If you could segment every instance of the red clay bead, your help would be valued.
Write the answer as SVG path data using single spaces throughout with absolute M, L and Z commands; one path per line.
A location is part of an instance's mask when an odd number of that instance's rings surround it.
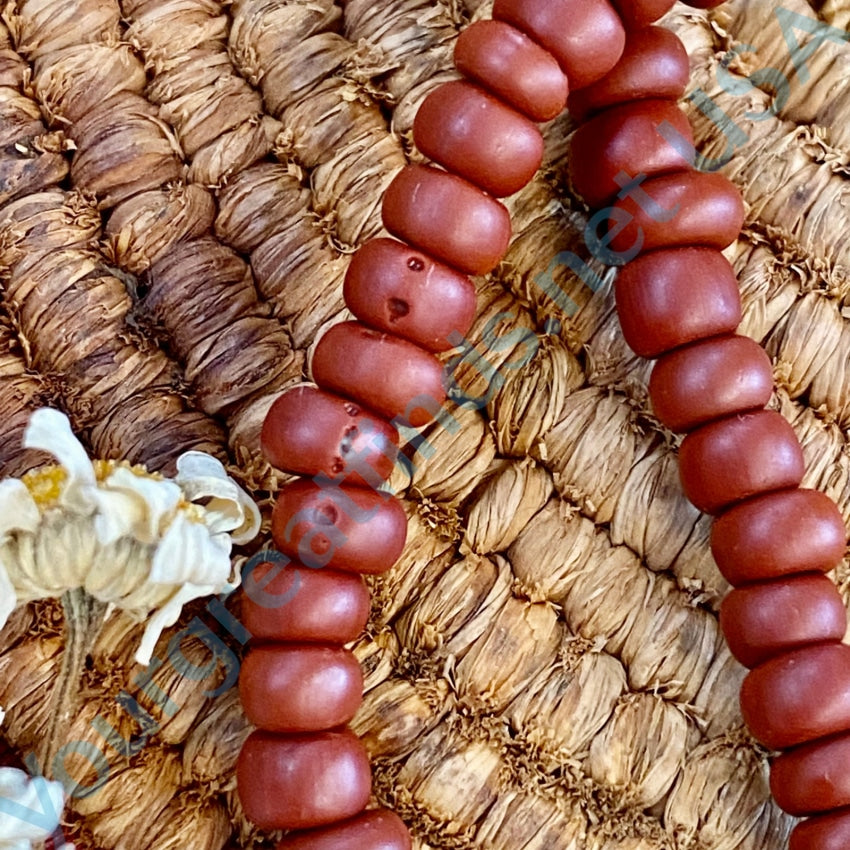
M 286 555 L 311 568 L 331 568 L 360 573 L 381 573 L 390 568 L 402 553 L 406 541 L 407 518 L 400 502 L 386 493 L 362 488 L 321 486 L 313 481 L 299 480 L 285 486 L 277 496 L 272 518 L 272 534 L 277 548 Z
M 821 492 L 809 489 L 793 489 L 763 495 L 733 507 L 714 520 L 711 535 L 711 548 L 715 561 L 726 579 L 734 586 L 805 572 L 829 572 L 844 558 L 847 535 L 842 516 L 834 502 Z
M 554 56 L 567 76 L 573 89 L 589 85 L 607 73 L 614 65 L 623 51 L 625 36 L 623 24 L 613 7 L 605 0 L 496 0 L 491 14 L 494 19 L 506 21 L 524 32 L 544 47 Z
M 362 701 L 363 675 L 358 661 L 350 651 L 339 647 L 305 644 L 273 644 L 255 647 L 243 661 L 239 678 L 240 697 L 245 715 L 250 723 L 263 730 L 277 732 L 307 732 L 333 729 L 348 723 L 354 716 Z
M 726 418 L 700 427 L 686 436 L 679 449 L 679 471 L 685 494 L 696 507 L 705 513 L 716 514 L 732 503 L 769 491 L 799 486 L 805 471 L 802 448 L 791 425 L 778 412 L 765 410 Z
M 846 850 L 850 845 L 850 807 L 834 813 L 809 819 L 797 825 L 791 833 L 789 844 L 789 850 Z
M 398 241 L 387 238 L 375 238 L 362 245 L 354 255 L 346 273 L 343 293 L 346 304 L 353 314 L 365 324 L 403 337 L 431 351 L 443 351 L 453 348 L 458 338 L 465 335 L 471 327 L 476 312 L 476 294 L 474 286 L 467 276 Z
M 611 0 L 627 27 L 636 28 L 647 26 L 662 17 L 674 4 L 675 0 Z
M 461 178 L 429 166 L 409 165 L 397 174 L 385 193 L 382 210 L 383 224 L 392 234 L 456 268 L 470 274 L 486 274 L 498 264 L 506 252 L 511 238 L 510 214 L 501 203 Z
M 652 252 L 637 258 L 621 268 L 615 282 L 615 294 L 618 314 L 624 337 L 634 353 L 646 358 L 654 358 L 667 351 L 711 336 L 733 332 L 741 322 L 742 310 L 737 278 L 729 261 L 718 251 L 695 247 Z
M 684 4 L 693 8 L 708 9 L 717 7 L 727 0 L 683 0 Z
M 850 647 L 841 643 L 830 643 L 803 648 L 772 659 L 749 673 L 742 684 L 740 698 L 743 718 L 754 737 L 770 749 L 784 749 L 850 730 Z
M 617 233 L 611 235 L 610 246 L 613 252 L 627 252 L 639 246 L 641 251 L 685 245 L 699 245 L 723 249 L 732 244 L 739 235 L 744 219 L 744 207 L 740 192 L 727 178 L 720 174 L 690 170 L 650 178 L 631 190 L 628 195 L 614 203 L 618 218 L 610 218 L 610 224 L 617 227 Z
M 778 805 L 787 812 L 797 817 L 819 813 L 850 806 L 850 734 L 836 738 L 820 741 L 793 749 L 776 758 L 771 765 L 770 779 L 771 791 Z
M 276 850 L 410 850 L 412 845 L 409 831 L 402 820 L 393 812 L 382 809 L 367 812 L 351 820 L 323 829 L 288 836 L 279 843 Z
M 264 731 L 253 731 L 243 746 L 237 764 L 237 783 L 240 799 L 247 818 L 261 829 L 308 829 L 338 822 L 360 813 L 368 804 L 371 788 L 371 775 L 368 756 L 362 744 L 352 732 L 347 730 L 285 736 Z
M 261 433 L 261 449 L 271 464 L 284 471 L 310 476 L 323 475 L 356 486 L 369 486 L 376 489 L 391 476 L 397 452 L 398 434 L 390 424 L 364 412 L 359 405 L 313 387 L 302 386 L 287 391 L 274 402 L 265 419 Z
M 472 24 L 462 32 L 455 43 L 454 60 L 458 71 L 479 83 L 536 122 L 548 121 L 558 116 L 566 106 L 569 82 L 554 57 L 519 30 L 501 21 L 481 20 Z
M 259 565 L 243 578 L 241 620 L 255 640 L 292 641 L 302 642 L 306 641 L 345 644 L 359 637 L 366 625 L 370 612 L 370 594 L 362 578 L 358 575 L 327 569 L 319 569 L 267 563 Z
M 589 115 L 612 106 L 649 98 L 676 100 L 683 95 L 689 81 L 689 61 L 685 47 L 676 35 L 663 27 L 646 27 L 628 33 L 623 55 L 611 71 L 595 83 L 585 88 L 572 92 L 568 100 L 569 111 L 578 122 L 586 121 Z
M 723 601 L 720 614 L 720 623 L 732 654 L 746 667 L 753 668 L 782 653 L 810 644 L 843 639 L 847 629 L 847 615 L 842 598 L 836 587 L 826 576 L 814 573 L 748 586 L 731 591 Z
M 481 88 L 466 81 L 450 81 L 439 86 L 426 97 L 416 115 L 413 127 L 414 141 L 419 151 L 432 160 L 496 197 L 503 197 L 515 193 L 530 181 L 541 165 L 544 149 L 542 134 L 534 123 Z
M 640 174 L 656 175 L 672 171 L 690 170 L 693 162 L 693 136 L 689 119 L 674 101 L 647 99 L 613 107 L 600 113 L 578 128 L 571 138 L 569 170 L 571 185 L 590 207 L 600 208 L 613 199 Z M 668 124 L 691 146 L 686 151 L 683 145 L 673 145 L 658 129 Z M 615 251 L 627 250 L 636 241 L 632 238 L 612 238 L 611 243 Z M 632 233 L 634 226 L 630 224 L 623 232 Z M 622 206 L 622 201 L 613 206 Z
M 773 375 L 771 361 L 758 343 L 747 337 L 729 335 L 697 342 L 664 355 L 656 362 L 651 375 L 649 390 L 654 414 L 666 427 L 679 432 L 688 431 L 701 424 L 730 414 L 765 407 L 773 392 Z
M 315 347 L 310 366 L 313 379 L 324 389 L 341 394 L 370 408 L 381 416 L 405 425 L 422 426 L 433 420 L 446 398 L 443 367 L 436 357 L 410 341 L 366 327 L 358 322 L 349 321 L 336 324 L 324 333 Z

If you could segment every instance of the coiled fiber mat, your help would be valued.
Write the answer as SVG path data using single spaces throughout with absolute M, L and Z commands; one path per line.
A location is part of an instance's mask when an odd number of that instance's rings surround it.
M 376 799 L 400 811 L 422 850 L 782 850 L 791 824 L 769 799 L 765 754 L 743 731 L 736 698 L 743 671 L 724 648 L 716 614 L 725 588 L 707 549 L 708 522 L 683 500 L 676 475 L 676 439 L 654 421 L 647 400 L 648 369 L 621 341 L 610 290 L 615 271 L 594 261 L 584 242 L 587 215 L 565 181 L 569 117 L 548 124 L 546 165 L 532 184 L 508 200 L 515 226 L 514 246 L 497 272 L 477 281 L 481 314 L 463 347 L 445 356 L 455 380 L 454 403 L 394 480 L 410 514 L 409 543 L 400 564 L 376 582 L 371 627 L 355 648 L 366 669 L 367 695 L 354 725 L 374 757 Z M 131 459 L 167 472 L 180 452 L 197 448 L 220 456 L 267 510 L 284 479 L 261 460 L 256 441 L 264 413 L 281 389 L 306 379 L 309 348 L 325 324 L 345 317 L 340 285 L 353 249 L 380 231 L 381 193 L 412 152 L 410 127 L 417 105 L 434 86 L 451 76 L 452 45 L 461 29 L 491 6 L 477 0 L 9 0 L 0 25 L 0 412 L 0 472 L 17 476 L 42 459 L 19 448 L 29 411 L 44 403 L 65 410 L 94 456 Z M 734 0 L 709 15 L 677 5 L 666 21 L 687 44 L 694 72 L 686 104 L 702 154 L 740 187 L 748 208 L 745 230 L 728 254 L 740 276 L 746 312 L 743 331 L 767 345 L 779 384 L 773 405 L 791 417 L 810 465 L 805 484 L 828 491 L 850 520 L 850 48 L 840 33 L 850 22 L 848 1 Z M 197 639 L 182 648 L 209 675 L 191 680 L 165 664 L 152 679 L 180 709 L 171 713 L 142 691 L 132 657 L 142 628 L 114 615 L 91 652 L 84 681 L 85 708 L 59 728 L 63 741 L 88 741 L 109 759 L 109 779 L 98 792 L 71 802 L 65 835 L 86 850 L 272 848 L 274 840 L 246 824 L 234 790 L 234 761 L 247 731 L 228 669 Z M 51 600 L 18 611 L 0 638 L 0 704 L 6 708 L 7 762 L 39 748 L 63 652 L 61 608 Z M 91 723 L 98 716 L 139 745 L 123 753 L 106 745 Z M 180 626 L 198 616 L 235 650 L 240 646 L 199 604 L 186 611 Z M 128 695 L 155 721 L 141 730 Z M 850 599 L 847 562 L 835 576 Z M 159 642 L 161 658 L 178 625 Z

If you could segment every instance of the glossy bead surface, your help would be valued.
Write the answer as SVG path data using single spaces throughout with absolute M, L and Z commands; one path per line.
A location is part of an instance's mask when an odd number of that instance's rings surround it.
M 239 677 L 240 696 L 244 712 L 249 722 L 260 729 L 276 732 L 304 732 L 328 730 L 349 723 L 362 702 L 363 676 L 359 663 L 350 651 L 339 647 L 305 644 L 271 644 L 254 648 L 243 661 Z
M 323 334 L 316 345 L 310 365 L 313 380 L 324 389 L 347 397 L 369 408 L 384 418 L 404 424 L 419 427 L 431 421 L 445 400 L 443 365 L 433 354 L 409 341 L 393 335 L 371 329 L 358 322 L 349 321 L 335 324 Z
M 697 245 L 723 249 L 732 244 L 739 235 L 744 219 L 744 207 L 740 192 L 727 178 L 718 173 L 690 170 L 649 178 L 629 192 L 628 196 L 616 201 L 617 218 L 610 221 L 618 226 L 616 235 L 612 234 L 610 243 L 612 251 L 623 252 L 633 250 L 638 246 L 641 251 L 685 245 Z M 630 217 L 627 225 L 621 223 Z
M 665 14 L 674 4 L 675 0 L 611 0 L 627 27 L 634 28 L 643 27 L 655 22 Z
M 809 819 L 797 825 L 791 833 L 788 850 L 846 850 L 850 845 L 850 807 L 836 812 Z
M 343 293 L 346 304 L 353 314 L 366 325 L 398 335 L 432 351 L 445 351 L 455 346 L 453 340 L 464 336 L 472 325 L 476 308 L 475 287 L 467 276 L 396 240 L 387 238 L 375 238 L 365 243 L 355 252 L 346 274 Z
M 615 105 L 650 98 L 678 100 L 685 91 L 689 77 L 689 62 L 687 52 L 679 38 L 672 32 L 662 27 L 649 26 L 628 33 L 623 54 L 612 70 L 594 84 L 571 93 L 568 100 L 569 111 L 576 120 L 582 122 L 591 114 Z
M 354 486 L 370 486 L 375 490 L 391 475 L 397 451 L 398 434 L 390 424 L 365 412 L 360 405 L 313 387 L 302 386 L 287 391 L 274 402 L 265 419 L 261 433 L 261 448 L 269 462 L 281 470 L 311 476 L 321 474 Z
M 501 203 L 461 178 L 429 166 L 410 165 L 400 171 L 385 192 L 382 210 L 383 224 L 392 234 L 456 268 L 469 274 L 484 274 L 492 270 L 506 253 L 511 238 L 511 225 L 509 213 Z
M 731 264 L 719 251 L 696 247 L 657 251 L 639 257 L 625 265 L 619 272 L 615 282 L 615 294 L 618 315 L 625 339 L 634 352 L 645 358 L 654 358 L 671 349 L 716 335 L 732 333 L 741 322 L 742 310 L 737 278 Z
M 755 738 L 771 749 L 784 749 L 850 730 L 850 646 L 839 643 L 807 647 L 772 659 L 749 673 L 742 684 L 740 699 L 743 718 Z
M 850 805 L 850 734 L 802 746 L 791 750 L 778 757 L 771 763 L 770 784 L 772 793 L 778 805 L 788 813 L 798 817 L 838 809 Z
M 355 735 L 346 731 L 291 735 L 283 735 L 262 731 L 253 731 L 243 746 L 237 764 L 237 781 L 239 796 L 248 819 L 261 829 L 306 829 L 329 824 L 352 817 L 362 811 L 368 803 L 371 789 L 371 775 L 367 753 Z
M 723 601 L 720 614 L 720 623 L 731 652 L 746 667 L 753 668 L 777 655 L 806 645 L 843 639 L 847 628 L 847 616 L 842 597 L 833 583 L 823 574 L 804 574 L 789 578 L 751 585 L 731 591 Z
M 688 431 L 700 424 L 734 413 L 760 408 L 767 404 L 773 392 L 773 373 L 770 359 L 758 343 L 747 337 L 730 335 L 710 339 L 679 348 L 661 357 L 653 367 L 649 387 L 654 414 L 666 427 L 679 432 Z
M 299 480 L 285 486 L 278 494 L 272 517 L 272 533 L 277 549 L 298 562 L 314 569 L 326 567 L 361 573 L 380 573 L 390 568 L 402 553 L 406 539 L 407 518 L 399 500 L 387 494 L 364 488 L 322 486 L 310 480 Z
M 481 88 L 466 81 L 451 81 L 438 86 L 428 95 L 419 108 L 413 124 L 414 141 L 419 151 L 432 160 L 496 197 L 511 195 L 527 184 L 539 168 L 543 158 L 543 137 L 534 123 Z
M 256 565 L 243 579 L 241 620 L 255 640 L 291 641 L 300 642 L 306 641 L 345 644 L 359 637 L 366 625 L 370 612 L 370 594 L 362 578 L 358 575 L 327 569 L 318 569 L 269 563 Z
M 793 489 L 763 495 L 732 507 L 714 521 L 711 533 L 711 548 L 715 561 L 726 579 L 734 586 L 805 572 L 829 572 L 844 558 L 847 536 L 842 516 L 834 502 L 822 492 L 809 489 Z
M 382 809 L 366 812 L 351 820 L 322 829 L 288 836 L 278 844 L 276 850 L 410 850 L 411 844 L 410 833 L 402 820 L 390 810 Z
M 552 55 L 519 30 L 502 21 L 480 20 L 473 23 L 462 32 L 455 43 L 454 59 L 457 69 L 467 77 L 479 83 L 533 120 L 539 122 L 551 120 L 559 115 L 567 105 L 568 79 Z
M 527 34 L 554 56 L 567 76 L 573 89 L 588 85 L 606 74 L 614 65 L 623 51 L 625 32 L 622 22 L 613 7 L 605 0 L 495 0 L 492 17 L 509 23 Z
M 579 127 L 571 137 L 569 175 L 573 189 L 590 207 L 599 208 L 615 200 L 624 187 L 640 174 L 654 175 L 691 169 L 693 161 L 693 135 L 689 119 L 674 101 L 647 99 L 610 108 L 600 113 Z M 663 125 L 669 125 L 691 146 L 670 143 L 660 130 Z M 623 250 L 624 240 L 618 237 L 610 240 L 615 251 L 627 250 L 635 241 L 628 237 Z M 622 231 L 630 234 L 635 227 L 631 224 Z
M 685 437 L 679 449 L 679 472 L 685 494 L 697 508 L 706 513 L 717 514 L 730 504 L 766 492 L 799 486 L 805 470 L 801 446 L 791 425 L 777 412 L 765 410 L 731 417 L 702 426 Z

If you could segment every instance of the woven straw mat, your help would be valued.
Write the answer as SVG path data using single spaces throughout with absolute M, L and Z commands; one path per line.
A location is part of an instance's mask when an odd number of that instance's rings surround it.
M 722 643 L 717 611 L 726 587 L 707 550 L 708 521 L 684 501 L 676 475 L 676 438 L 654 420 L 646 397 L 650 364 L 633 357 L 622 340 L 610 293 L 615 270 L 593 260 L 583 238 L 588 213 L 566 184 L 567 140 L 574 124 L 565 116 L 546 126 L 545 167 L 527 188 L 507 200 L 516 231 L 512 247 L 497 272 L 478 280 L 479 316 L 463 347 L 446 355 L 456 385 L 447 415 L 392 480 L 410 516 L 407 549 L 395 569 L 373 582 L 374 608 L 367 634 L 354 647 L 367 676 L 365 702 L 353 725 L 373 756 L 376 801 L 395 808 L 411 826 L 419 850 L 782 850 L 792 823 L 768 798 L 766 757 L 742 728 L 736 695 L 744 672 Z M 0 472 L 17 476 L 44 458 L 19 449 L 28 412 L 45 403 L 65 410 L 93 456 L 131 459 L 168 472 L 185 449 L 217 454 L 270 515 L 273 494 L 288 479 L 268 466 L 257 449 L 264 412 L 282 389 L 306 379 L 310 348 L 326 324 L 345 318 L 341 283 L 354 248 L 379 233 L 382 192 L 413 151 L 410 128 L 418 103 L 452 71 L 452 48 L 459 31 L 492 8 L 480 0 L 11 0 L 0 23 L 0 282 L 3 291 L 0 330 Z M 745 306 L 743 332 L 763 342 L 774 362 L 778 389 L 771 405 L 789 417 L 802 441 L 809 468 L 805 483 L 829 492 L 850 520 L 850 46 L 835 35 L 850 22 L 848 2 L 783 0 L 784 18 L 764 0 L 735 0 L 708 14 L 677 5 L 667 19 L 692 56 L 691 96 L 683 101 L 702 153 L 741 188 L 748 210 L 744 233 L 726 253 L 739 274 Z M 142 627 L 116 614 L 93 647 L 82 686 L 85 707 L 60 728 L 62 741 L 87 741 L 109 757 L 109 779 L 98 792 L 70 802 L 65 834 L 85 850 L 272 848 L 275 840 L 246 824 L 233 784 L 235 758 L 248 730 L 222 665 L 200 682 L 163 665 L 153 679 L 180 709 L 168 714 L 140 691 L 132 658 Z M 18 611 L 0 637 L 0 690 L 8 762 L 37 749 L 63 653 L 61 608 L 50 600 Z M 97 716 L 143 745 L 122 756 L 91 725 Z M 156 654 L 164 658 L 169 638 L 196 615 L 240 649 L 199 602 L 161 640 Z M 145 739 L 120 692 L 133 696 L 156 723 Z M 197 639 L 182 648 L 199 666 L 209 663 L 209 650 Z M 817 19 L 833 28 L 806 53 L 811 27 Z M 847 563 L 835 577 L 850 599 Z

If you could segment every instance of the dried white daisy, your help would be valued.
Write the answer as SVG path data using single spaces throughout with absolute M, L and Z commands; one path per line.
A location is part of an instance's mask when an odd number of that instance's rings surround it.
M 0 768 L 0 850 L 32 850 L 33 842 L 42 842 L 53 835 L 58 828 L 64 804 L 64 792 L 61 783 L 47 780 L 42 777 L 31 778 L 24 771 L 14 768 Z M 62 850 L 74 850 L 74 845 L 62 844 Z

